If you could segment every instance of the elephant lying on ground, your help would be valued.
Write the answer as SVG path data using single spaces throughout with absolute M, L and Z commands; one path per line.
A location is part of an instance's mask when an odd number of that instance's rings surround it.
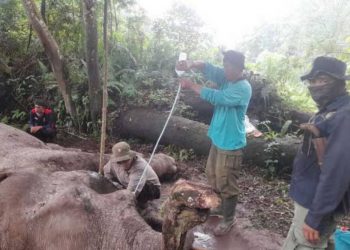
M 54 149 L 23 132 L 5 125 L 0 124 L 0 177 L 0 249 L 13 249 L 17 250 L 26 249 L 44 250 L 67 249 L 118 249 L 122 250 L 133 249 L 151 250 L 162 249 L 182 249 L 186 232 L 192 227 L 202 222 L 207 218 L 209 209 L 219 204 L 219 199 L 211 189 L 203 185 L 180 181 L 175 184 L 167 202 L 164 207 L 165 222 L 163 226 L 164 235 L 152 229 L 139 214 L 136 207 L 133 194 L 125 190 L 118 190 L 102 176 L 93 171 L 97 169 L 97 158 L 94 154 L 72 151 L 57 147 Z

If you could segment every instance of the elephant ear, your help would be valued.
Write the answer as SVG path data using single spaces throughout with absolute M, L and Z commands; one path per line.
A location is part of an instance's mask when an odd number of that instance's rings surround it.
M 218 207 L 221 202 L 218 196 L 210 186 L 204 184 L 196 183 L 184 180 L 178 180 L 171 189 L 170 195 L 164 203 L 162 209 L 164 219 L 163 220 L 163 241 L 165 245 L 165 249 L 184 249 L 185 240 L 187 231 L 200 224 L 206 221 L 209 215 L 210 208 Z

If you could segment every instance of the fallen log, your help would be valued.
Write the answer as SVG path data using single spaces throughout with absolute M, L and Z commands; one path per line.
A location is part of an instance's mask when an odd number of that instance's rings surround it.
M 196 112 L 196 116 L 198 120 L 206 124 L 210 124 L 211 118 L 213 114 L 213 105 L 212 105 L 208 102 L 202 99 L 197 95 L 193 93 L 193 91 L 184 89 L 186 90 L 182 90 L 181 95 L 181 99 L 184 103 L 192 108 L 192 110 Z
M 136 137 L 146 139 L 146 140 L 156 142 L 162 130 L 168 115 L 168 113 L 164 112 L 145 109 L 132 109 L 125 112 L 116 123 L 117 129 L 114 130 L 124 136 Z M 170 121 L 161 140 L 160 144 L 173 144 L 185 148 L 190 149 L 190 148 L 194 149 L 197 154 L 207 154 L 210 146 L 210 140 L 206 135 L 208 126 L 202 123 L 173 115 Z
M 247 163 L 264 167 L 269 164 L 274 166 L 279 169 L 288 169 L 290 168 L 300 142 L 299 138 L 287 137 L 282 138 L 276 138 L 272 141 L 267 141 L 262 138 L 248 138 L 244 156 L 244 161 Z M 161 140 L 161 144 L 171 144 L 188 149 L 193 149 L 195 153 L 203 155 L 208 154 L 211 142 L 207 136 L 208 125 L 177 116 L 173 116 L 170 121 Z M 117 131 L 123 136 L 138 137 L 149 141 L 156 142 L 169 113 L 145 109 L 132 109 L 127 111 L 121 116 L 117 122 L 118 127 Z

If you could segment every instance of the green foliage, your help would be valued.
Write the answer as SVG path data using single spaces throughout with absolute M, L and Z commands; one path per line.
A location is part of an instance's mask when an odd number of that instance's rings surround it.
M 137 89 L 138 77 L 135 70 L 129 69 L 131 70 L 125 69 L 125 70 L 121 70 L 116 73 L 110 75 L 115 78 L 110 80 L 109 79 L 108 83 L 109 103 L 112 108 L 117 108 L 119 102 L 121 98 L 125 98 L 131 101 L 137 98 L 138 93 Z
M 154 92 L 153 90 L 149 96 L 149 101 L 152 101 L 155 105 L 159 106 L 163 106 L 168 104 L 169 100 L 169 94 L 167 90 L 165 89 L 156 89 Z
M 283 25 L 272 23 L 263 23 L 258 27 L 254 31 L 254 33 L 248 34 L 244 40 L 239 44 L 240 50 L 245 51 L 245 54 L 249 61 L 254 61 L 258 58 L 260 54 L 266 51 L 274 53 L 279 51 L 277 50 L 282 47 L 285 41 L 283 38 L 286 31 L 284 24 Z
M 342 53 L 344 49 L 344 42 L 350 33 L 350 28 L 348 24 L 350 21 L 349 11 L 350 13 L 350 2 L 346 0 L 323 1 L 314 0 L 303 3 L 300 7 L 300 12 L 295 14 L 300 26 L 295 28 L 299 31 L 290 36 L 295 38 L 291 41 L 295 43 L 295 48 L 299 47 L 304 50 L 305 55 L 312 57 L 321 54 L 326 54 L 339 57 Z
M 272 83 L 276 86 L 278 93 L 282 98 L 285 103 L 292 108 L 299 110 L 309 111 L 313 111 L 317 108 L 314 103 L 310 97 L 306 87 L 303 83 L 300 82 L 300 77 L 305 71 L 302 67 L 303 62 L 298 57 L 294 56 L 285 56 L 281 54 L 265 51 L 259 55 L 256 63 L 251 65 L 252 69 L 264 76 Z
M 74 59 L 74 55 L 82 58 L 84 54 L 84 48 L 85 44 L 83 41 L 84 37 L 82 20 L 81 4 L 76 1 L 62 1 L 49 0 L 47 3 L 46 17 L 47 23 L 48 28 L 58 44 L 63 55 L 69 58 L 73 55 Z
M 272 122 L 268 121 L 263 121 L 258 124 L 258 128 L 263 132 L 264 138 L 264 139 L 268 141 L 272 141 L 278 138 L 282 138 L 286 136 L 291 125 L 292 125 L 292 121 L 291 120 L 287 120 L 283 125 L 280 131 L 279 132 L 272 129 L 269 125 Z
M 285 140 L 288 138 L 294 137 L 298 132 L 291 133 L 287 133 L 292 123 L 292 120 L 287 120 L 283 125 L 280 132 L 275 131 L 271 129 L 269 125 L 271 121 L 264 121 L 259 123 L 258 126 L 261 131 L 263 131 L 264 139 L 268 142 L 266 148 L 264 149 L 264 153 L 267 157 L 267 160 L 265 160 L 265 168 L 263 169 L 267 178 L 273 178 L 277 176 L 282 172 L 283 168 L 282 164 L 279 160 L 284 153 L 285 152 L 281 152 L 280 145 L 281 140 Z
M 271 178 L 277 176 L 280 170 L 279 157 L 280 159 L 279 145 L 278 141 L 274 140 L 272 140 L 267 146 L 264 150 L 264 153 L 268 155 L 270 157 L 265 161 L 265 165 L 266 177 Z
M 162 110 L 168 110 L 175 97 L 177 85 L 174 79 L 174 66 L 180 51 L 187 52 L 190 59 L 201 59 L 220 64 L 222 60 L 221 49 L 214 45 L 211 36 L 205 32 L 203 23 L 193 10 L 181 4 L 176 4 L 161 18 L 152 21 L 133 0 L 117 0 L 111 2 L 109 12 L 110 21 L 108 29 L 110 37 L 109 44 L 109 76 L 108 83 L 109 105 L 108 109 L 110 113 L 121 112 L 126 105 L 147 106 Z M 325 1 L 312 0 L 304 1 L 301 9 L 282 23 L 264 23 L 249 36 L 245 40 L 238 48 L 246 52 L 250 69 L 258 72 L 272 82 L 285 103 L 294 109 L 314 111 L 316 108 L 308 93 L 307 88 L 299 81 L 299 76 L 308 70 L 314 57 L 321 54 L 334 55 L 350 63 L 350 31 L 349 20 L 350 2 L 345 0 Z M 67 115 L 60 91 L 42 46 L 34 31 L 28 44 L 30 31 L 26 14 L 20 0 L 13 0 L 0 3 L 0 59 L 13 70 L 2 83 L 6 89 L 6 95 L 2 96 L 8 104 L 5 110 L 1 110 L 3 119 L 9 122 L 13 120 L 25 120 L 22 112 L 26 112 L 32 107 L 34 97 L 43 97 L 56 112 L 59 125 L 70 127 L 72 123 L 71 118 Z M 90 104 L 88 92 L 87 68 L 85 55 L 84 26 L 80 1 L 63 1 L 47 0 L 45 19 L 49 30 L 55 39 L 64 58 L 65 68 L 65 77 L 71 88 L 72 96 L 78 112 L 79 128 L 83 131 L 91 131 Z M 103 2 L 97 0 L 96 11 L 99 38 L 102 38 L 102 12 Z M 189 106 L 179 102 L 175 113 L 190 118 L 195 115 Z M 288 130 L 277 132 L 267 129 L 266 138 L 270 140 L 277 138 Z M 100 63 L 103 55 L 102 39 L 99 39 L 98 52 Z M 191 77 L 198 82 L 203 81 L 198 74 L 192 74 Z M 268 100 L 270 92 L 266 87 L 262 94 Z
M 57 118 L 56 125 L 60 126 L 64 126 L 71 127 L 72 125 L 72 121 L 67 119 L 66 118 L 67 115 L 66 112 L 63 100 L 60 100 L 54 108 L 55 113 Z
M 26 50 L 26 46 L 28 38 L 29 31 L 28 26 L 28 21 L 25 13 L 21 5 L 21 1 L 15 0 L 0 2 L 0 58 L 9 58 L 13 59 L 19 56 L 23 56 Z
M 117 72 L 110 70 L 114 73 L 110 74 L 115 79 L 108 81 L 108 89 L 110 100 L 109 104 L 111 108 L 117 107 L 121 100 L 125 104 L 136 106 L 142 106 L 153 107 L 160 110 L 168 109 L 171 105 L 175 97 L 176 89 L 177 85 L 172 81 L 170 77 L 159 72 L 149 72 L 142 70 L 125 69 Z
M 2 122 L 0 123 L 3 123 L 8 124 L 9 122 L 9 117 L 5 115 L 5 116 L 2 117 L 0 121 Z
M 176 161 L 187 161 L 192 160 L 196 157 L 195 156 L 193 149 L 189 149 L 189 150 L 177 147 L 177 146 L 171 144 L 165 147 L 165 152 L 169 155 L 173 157 Z
M 322 55 L 335 56 L 349 63 L 350 59 L 349 49 L 350 45 L 349 41 L 350 27 L 348 24 L 350 21 L 350 2 L 346 0 L 338 0 L 332 1 L 320 0 L 313 0 L 309 1 L 301 1 L 298 10 L 293 13 L 290 17 L 286 18 L 282 21 L 277 22 L 264 23 L 250 34 L 246 38 L 239 46 L 252 63 L 250 68 L 258 72 L 276 85 L 279 94 L 285 103 L 295 109 L 307 111 L 315 111 L 316 107 L 309 95 L 307 89 L 300 81 L 300 76 L 311 68 L 311 63 L 315 57 Z
M 10 112 L 12 113 L 11 119 L 12 121 L 17 122 L 23 122 L 25 121 L 27 117 L 27 113 L 23 111 L 17 109 Z
M 108 87 L 110 112 L 121 109 L 125 104 L 140 105 L 148 105 L 161 109 L 168 109 L 174 99 L 176 85 L 172 86 L 171 78 L 174 73 L 174 67 L 179 52 L 184 51 L 190 54 L 207 58 L 218 53 L 217 49 L 210 47 L 210 39 L 203 29 L 203 25 L 193 10 L 178 4 L 163 18 L 152 21 L 147 17 L 142 9 L 135 5 L 135 1 L 125 0 L 112 1 L 110 11 L 111 16 L 108 29 L 110 34 L 109 71 Z M 0 50 L 6 52 L 0 56 L 7 64 L 19 57 L 19 64 L 14 67 L 14 73 L 7 81 L 12 93 L 12 101 L 17 104 L 10 110 L 6 111 L 10 120 L 13 115 L 18 119 L 22 118 L 16 110 L 30 110 L 35 98 L 44 98 L 56 113 L 58 125 L 70 127 L 72 123 L 71 118 L 67 115 L 60 91 L 44 50 L 35 33 L 30 34 L 27 17 L 20 0 L 12 0 L 0 5 Z M 47 0 L 44 18 L 49 30 L 56 41 L 64 57 L 65 69 L 65 78 L 69 84 L 78 115 L 80 131 L 89 131 L 91 127 L 87 81 L 87 69 L 85 55 L 84 27 L 81 2 Z M 97 2 L 96 11 L 99 34 L 102 34 L 102 2 Z M 191 110 L 182 103 L 177 112 L 191 116 Z M 100 60 L 103 53 L 102 39 L 99 39 L 98 52 Z M 21 61 L 25 54 L 34 61 Z M 156 75 L 151 71 L 157 70 Z
M 264 135 L 264 139 L 268 141 L 274 140 L 278 135 L 278 132 L 275 131 L 268 125 L 272 122 L 268 121 L 263 121 L 258 124 L 258 128 L 262 131 Z
M 206 59 L 210 53 L 210 57 L 218 51 L 211 48 L 210 44 L 211 42 L 211 38 L 208 34 L 204 32 L 204 27 L 203 23 L 197 15 L 194 10 L 184 5 L 178 4 L 174 4 L 169 12 L 168 11 L 164 17 L 156 20 L 152 25 L 152 35 L 150 39 L 148 50 L 149 54 L 146 61 L 147 68 L 153 70 L 166 70 L 169 72 L 173 72 L 178 55 L 182 51 L 187 53 L 190 57 L 203 56 L 202 59 Z
M 255 60 L 259 55 L 265 51 L 276 53 L 286 56 L 295 56 L 301 59 L 304 67 L 311 62 L 314 57 L 321 55 L 332 55 L 338 57 L 343 57 L 346 52 L 347 47 L 346 40 L 350 33 L 350 28 L 348 24 L 350 21 L 350 2 L 346 0 L 336 0 L 332 1 L 320 0 L 311 0 L 309 1 L 300 1 L 298 8 L 291 16 L 285 18 L 283 21 L 263 23 L 252 32 L 239 46 L 246 53 L 250 60 Z
M 175 115 L 190 119 L 193 119 L 198 116 L 198 112 L 193 110 L 193 108 L 191 106 L 187 105 L 180 100 L 177 104 L 174 113 Z

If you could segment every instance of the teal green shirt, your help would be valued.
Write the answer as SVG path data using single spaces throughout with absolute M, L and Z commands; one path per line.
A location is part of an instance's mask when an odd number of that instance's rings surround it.
M 245 79 L 234 82 L 228 81 L 225 77 L 223 69 L 207 63 L 204 68 L 203 72 L 206 79 L 215 83 L 218 85 L 218 89 L 214 89 L 203 87 L 200 94 L 200 97 L 214 105 L 214 111 L 208 132 L 208 135 L 214 145 L 220 149 L 225 150 L 234 150 L 242 148 L 246 145 L 246 136 L 244 122 L 245 116 L 252 92 L 252 90 L 249 82 Z

